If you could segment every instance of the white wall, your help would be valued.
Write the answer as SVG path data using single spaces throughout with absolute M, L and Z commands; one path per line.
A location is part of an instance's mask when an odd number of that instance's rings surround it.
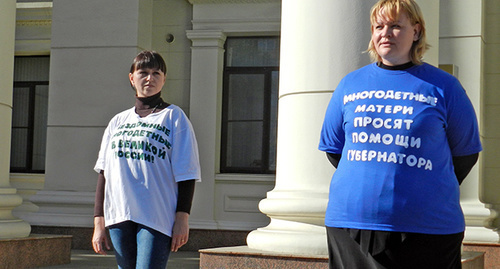
M 222 102 L 222 84 L 224 45 L 227 36 L 251 36 L 278 35 L 280 28 L 280 2 L 276 0 L 242 4 L 221 2 L 199 3 L 204 1 L 195 1 L 193 8 L 193 30 L 187 32 L 187 36 L 192 42 L 190 110 L 190 117 L 196 133 L 199 146 L 202 171 L 202 183 L 197 184 L 195 198 L 191 218 L 191 227 L 198 228 L 238 230 L 250 230 L 268 224 L 268 218 L 258 210 L 258 204 L 274 186 L 274 175 L 219 174 L 220 138 L 220 126 Z
M 31 224 L 62 226 L 84 226 L 91 227 L 93 223 L 93 202 L 97 175 L 93 170 L 104 128 L 113 115 L 134 105 L 134 93 L 128 82 L 128 72 L 132 60 L 139 50 L 150 47 L 152 23 L 152 0 L 123 0 L 101 1 L 97 0 L 75 1 L 57 0 L 53 2 L 48 120 L 47 136 L 46 175 L 44 189 L 32 197 L 32 201 L 40 207 L 39 211 L 28 218 Z

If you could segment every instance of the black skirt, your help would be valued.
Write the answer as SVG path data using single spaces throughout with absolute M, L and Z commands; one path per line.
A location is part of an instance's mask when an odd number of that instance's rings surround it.
M 365 230 L 327 227 L 327 232 L 329 256 L 329 268 L 334 269 L 420 269 L 457 269 L 461 268 L 461 248 L 464 232 L 460 233 L 447 235 L 438 235 Z

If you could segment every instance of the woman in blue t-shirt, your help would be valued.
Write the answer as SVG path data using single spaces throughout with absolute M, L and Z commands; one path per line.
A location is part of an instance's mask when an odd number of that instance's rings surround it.
M 371 10 L 372 35 L 368 51 L 375 62 L 351 73 L 344 77 L 334 92 L 326 113 L 321 134 L 319 149 L 326 152 L 328 158 L 337 169 L 332 178 L 328 205 L 325 217 L 331 268 L 461 268 L 461 244 L 464 236 L 465 224 L 459 198 L 459 186 L 476 162 L 481 149 L 477 121 L 473 107 L 459 81 L 444 71 L 422 62 L 422 57 L 428 46 L 426 42 L 425 23 L 418 5 L 412 0 L 380 0 Z

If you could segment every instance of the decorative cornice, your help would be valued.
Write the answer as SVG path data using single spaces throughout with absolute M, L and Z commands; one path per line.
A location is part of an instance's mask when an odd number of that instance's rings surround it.
M 16 26 L 25 27 L 50 27 L 52 23 L 52 20 L 17 20 L 16 22 Z
M 186 0 L 190 3 L 194 5 L 195 4 L 243 4 L 247 4 L 266 3 L 271 3 L 280 2 L 280 0 Z
M 23 3 L 16 3 L 16 8 L 19 9 L 43 9 L 45 8 L 52 9 L 53 5 L 53 3 L 51 2 L 27 2 Z

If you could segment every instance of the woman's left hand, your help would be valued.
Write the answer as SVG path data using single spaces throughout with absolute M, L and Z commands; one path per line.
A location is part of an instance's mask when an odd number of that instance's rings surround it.
M 187 243 L 189 236 L 189 214 L 185 212 L 179 212 L 181 211 L 177 212 L 176 211 L 176 215 L 173 230 L 171 246 L 171 251 L 176 252 L 181 247 Z

